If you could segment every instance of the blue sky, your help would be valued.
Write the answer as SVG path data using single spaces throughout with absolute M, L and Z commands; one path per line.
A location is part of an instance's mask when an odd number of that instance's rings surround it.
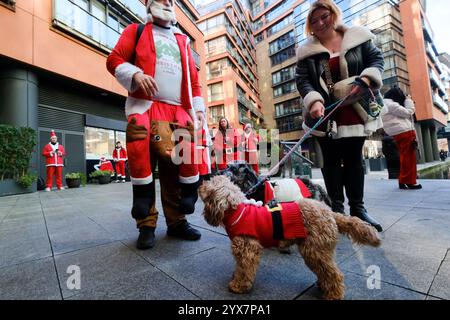
M 434 33 L 435 43 L 437 49 L 439 53 L 444 52 L 450 53 L 450 38 L 449 34 L 450 29 L 448 25 L 448 20 L 450 17 L 450 0 L 427 0 L 427 16 L 432 28 Z

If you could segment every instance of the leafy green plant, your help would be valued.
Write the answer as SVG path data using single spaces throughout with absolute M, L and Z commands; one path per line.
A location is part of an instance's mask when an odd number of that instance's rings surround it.
M 65 176 L 66 179 L 81 179 L 81 177 L 80 172 L 73 172 L 71 173 L 67 173 Z
M 30 179 L 33 174 L 28 174 L 30 161 L 32 157 L 33 150 L 36 145 L 36 132 L 34 129 L 27 127 L 16 127 L 8 125 L 0 125 L 0 180 L 10 179 L 14 179 L 20 183 L 19 181 L 23 181 L 26 186 L 29 182 L 31 180 L 31 185 L 34 180 Z
M 85 186 L 86 186 L 87 179 L 86 175 L 82 172 L 73 172 L 71 173 L 67 173 L 65 176 L 66 179 L 80 179 L 82 185 Z
M 33 173 L 29 174 L 28 173 L 24 175 L 23 175 L 17 180 L 18 184 L 25 188 L 28 188 L 32 186 L 33 182 L 37 180 L 37 175 Z
M 112 172 L 114 171 L 106 170 L 102 171 L 98 170 L 96 171 L 95 171 L 90 174 L 89 175 L 90 178 L 96 178 L 102 176 L 110 176 L 114 173 Z

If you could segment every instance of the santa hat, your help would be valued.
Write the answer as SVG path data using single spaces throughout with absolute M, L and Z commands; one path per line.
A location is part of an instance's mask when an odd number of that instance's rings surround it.
M 50 138 L 55 137 L 57 137 L 54 131 L 55 130 L 52 130 L 50 136 Z
M 243 130 L 246 130 L 248 128 L 246 127 L 251 127 L 251 124 L 249 123 L 247 123 L 243 125 Z
M 105 162 L 106 161 L 106 157 L 105 156 L 101 156 L 100 159 L 101 162 Z

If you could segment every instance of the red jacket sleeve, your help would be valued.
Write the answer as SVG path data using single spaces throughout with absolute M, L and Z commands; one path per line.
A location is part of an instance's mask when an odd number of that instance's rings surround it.
M 48 148 L 48 144 L 44 146 L 42 153 L 43 156 L 49 158 L 50 156 L 51 158 L 50 153 L 52 150 Z
M 137 24 L 131 24 L 125 28 L 120 37 L 116 45 L 108 57 L 106 63 L 108 71 L 114 76 L 117 67 L 123 63 L 128 62 L 132 58 L 135 48 L 135 41 L 137 29 Z
M 58 149 L 62 154 L 62 156 L 65 156 L 66 154 L 65 150 L 63 146 L 59 145 Z

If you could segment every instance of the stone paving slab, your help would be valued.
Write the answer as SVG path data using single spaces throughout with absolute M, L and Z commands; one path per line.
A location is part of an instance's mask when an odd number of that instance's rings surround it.
M 63 296 L 65 298 L 78 294 L 85 294 L 92 297 L 92 290 L 98 287 L 107 287 L 115 283 L 120 280 L 154 268 L 151 265 L 128 248 L 119 242 L 115 242 L 105 245 L 101 245 L 64 254 L 58 255 L 55 258 L 57 268 Z M 70 290 L 66 284 L 70 275 L 67 271 L 69 266 L 77 266 L 80 268 L 81 276 L 80 290 Z
M 447 253 L 446 259 L 442 263 L 439 269 L 439 271 L 434 280 L 430 290 L 429 294 L 443 299 L 450 300 L 450 249 Z
M 427 298 L 426 295 L 419 293 L 384 282 L 379 283 L 379 287 L 374 286 L 373 282 L 369 280 L 370 287 L 367 286 L 368 281 L 367 277 L 348 272 L 344 273 L 345 290 L 345 300 L 423 300 Z M 298 300 L 319 300 L 322 298 L 322 294 L 318 287 L 315 285 L 298 298 Z
M 20 264 L 1 268 L 0 269 L 0 300 L 50 300 L 61 299 L 61 296 L 54 266 L 53 260 L 51 257 Z

